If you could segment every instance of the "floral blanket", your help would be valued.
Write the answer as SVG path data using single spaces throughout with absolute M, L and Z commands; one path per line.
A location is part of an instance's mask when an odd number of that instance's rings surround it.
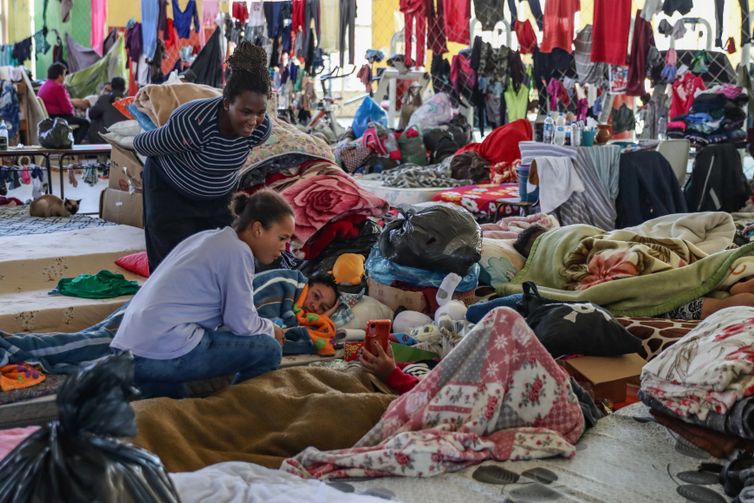
M 304 477 L 329 478 L 396 475 L 401 476 L 427 477 L 458 470 L 486 460 L 518 460 L 559 456 L 571 457 L 576 454 L 574 444 L 584 431 L 584 418 L 566 372 L 554 361 L 519 314 L 507 307 L 491 310 L 443 361 L 411 391 L 392 402 L 378 424 L 351 449 L 323 452 L 311 447 L 283 463 L 281 469 Z
M 715 313 L 703 321 L 693 330 L 646 365 L 642 371 L 641 380 L 641 393 L 658 401 L 661 405 L 680 417 L 693 417 L 704 421 L 710 413 L 725 414 L 742 398 L 754 395 L 754 309 L 749 307 L 732 307 Z
M 563 273 L 571 289 L 584 289 L 612 280 L 661 272 L 684 267 L 708 255 L 688 241 L 672 238 L 653 238 L 621 230 L 602 235 L 587 237 L 582 240 L 578 247 L 565 257 Z
M 282 191 L 281 195 L 285 198 L 294 210 L 296 223 L 293 246 L 302 246 L 315 234 L 329 223 L 335 221 L 344 216 L 358 214 L 369 216 L 381 216 L 387 209 L 387 203 L 382 199 L 368 192 L 362 188 L 348 175 L 344 171 L 327 175 L 320 175 L 301 179 L 291 186 Z
M 548 231 L 537 239 L 523 269 L 509 282 L 496 285 L 498 293 L 506 295 L 522 292 L 522 283 L 529 281 L 536 283 L 543 297 L 554 300 L 570 302 L 592 302 L 609 310 L 612 314 L 622 316 L 654 316 L 665 313 L 742 279 L 754 273 L 754 242 L 735 249 L 722 251 L 690 262 L 684 267 L 668 267 L 661 271 L 650 274 L 626 275 L 617 281 L 602 281 L 581 289 L 573 288 L 579 283 L 565 273 L 567 258 L 580 247 L 585 238 L 596 238 L 606 235 L 604 230 L 589 225 L 570 225 Z M 584 278 L 591 273 L 580 271 Z
M 675 345 L 662 353 L 642 372 L 642 387 L 639 393 L 641 400 L 652 409 L 673 418 L 730 436 L 754 440 L 754 350 L 754 309 L 747 307 L 735 307 L 720 311 L 707 319 Z

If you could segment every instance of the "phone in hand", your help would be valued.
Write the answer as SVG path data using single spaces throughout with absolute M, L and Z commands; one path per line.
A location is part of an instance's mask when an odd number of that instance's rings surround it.
M 371 345 L 376 343 L 382 347 L 384 351 L 387 351 L 388 347 L 391 329 L 391 320 L 371 320 L 367 323 L 365 339 L 365 348 L 371 352 Z

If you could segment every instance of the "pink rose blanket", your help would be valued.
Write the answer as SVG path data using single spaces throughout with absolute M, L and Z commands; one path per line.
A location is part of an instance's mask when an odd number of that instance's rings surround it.
M 315 233 L 330 223 L 348 215 L 358 214 L 368 216 L 380 216 L 387 210 L 388 206 L 384 200 L 368 192 L 362 188 L 345 172 L 339 172 L 303 178 L 285 189 L 280 193 L 294 209 L 296 223 L 294 239 L 301 246 L 307 242 Z
M 565 371 L 554 361 L 519 314 L 508 308 L 497 308 L 486 315 L 445 359 L 411 391 L 392 402 L 378 424 L 351 449 L 323 452 L 311 447 L 283 463 L 281 469 L 301 476 L 326 479 L 347 477 L 398 476 L 426 477 L 459 470 L 486 460 L 518 460 L 558 456 L 572 457 L 575 453 L 574 444 L 584 431 L 584 418 Z

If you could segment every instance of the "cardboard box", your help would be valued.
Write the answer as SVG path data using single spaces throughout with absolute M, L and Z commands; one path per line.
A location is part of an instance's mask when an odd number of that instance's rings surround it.
M 141 192 L 142 188 L 142 183 L 141 174 L 143 170 L 143 166 L 136 154 L 115 144 L 111 143 L 112 148 L 109 181 L 109 188 L 125 191 L 129 191 L 129 179 L 137 192 Z
M 132 193 L 111 188 L 107 188 L 102 192 L 100 202 L 100 217 L 107 221 L 125 225 L 129 225 L 143 228 L 143 198 L 141 193 Z
M 626 389 L 628 384 L 634 384 L 638 385 L 641 371 L 646 362 L 638 353 L 614 357 L 592 357 L 586 356 L 569 359 L 561 362 L 568 372 L 593 393 L 595 400 L 608 400 L 614 403 L 626 401 Z

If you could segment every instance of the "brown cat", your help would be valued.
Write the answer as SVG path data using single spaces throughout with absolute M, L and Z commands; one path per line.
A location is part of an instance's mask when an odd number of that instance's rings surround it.
M 30 215 L 34 217 L 68 217 L 78 212 L 81 200 L 64 199 L 65 201 L 58 197 L 53 195 L 46 195 L 38 198 L 33 201 L 30 206 Z

